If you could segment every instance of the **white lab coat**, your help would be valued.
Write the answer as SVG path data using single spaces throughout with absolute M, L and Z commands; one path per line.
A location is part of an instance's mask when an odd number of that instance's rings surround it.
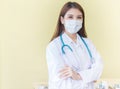
M 83 38 L 85 41 L 90 50 L 92 55 L 94 59 L 94 63 L 91 63 L 91 60 L 85 45 L 84 44 L 80 38 L 78 34 L 77 35 L 77 43 L 74 43 L 66 33 L 63 33 L 62 37 L 65 44 L 69 45 L 72 48 L 73 52 L 67 47 L 64 48 L 65 52 L 65 54 L 63 54 L 61 49 L 62 45 L 60 38 L 60 37 L 55 38 L 54 40 L 49 43 L 46 49 L 46 56 L 48 68 L 49 77 L 49 81 L 48 85 L 49 89 L 94 89 L 94 82 L 92 81 L 99 79 L 99 78 L 101 75 L 103 68 L 103 64 L 100 56 L 96 49 L 92 43 L 88 38 Z M 66 65 L 68 65 L 69 66 L 78 73 L 79 73 L 82 78 L 82 80 L 73 80 L 72 78 L 62 79 L 59 76 L 59 70 L 60 70 Z

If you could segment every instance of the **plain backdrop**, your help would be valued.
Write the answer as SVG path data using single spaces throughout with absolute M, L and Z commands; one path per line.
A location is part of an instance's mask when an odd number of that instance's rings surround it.
M 62 7 L 68 0 L 0 0 L 0 89 L 33 89 L 32 84 L 35 82 L 47 82 L 48 80 L 47 63 L 46 65 L 45 53 L 46 47 L 49 42 L 52 35 L 55 29 L 56 24 L 57 20 L 60 10 Z M 99 51 L 103 59 L 104 63 L 104 70 L 101 78 L 120 78 L 120 73 L 119 68 L 120 70 L 120 0 L 71 0 L 77 2 L 81 4 L 83 7 L 85 11 L 86 23 L 86 30 L 88 34 L 88 36 L 92 41 L 96 47 Z

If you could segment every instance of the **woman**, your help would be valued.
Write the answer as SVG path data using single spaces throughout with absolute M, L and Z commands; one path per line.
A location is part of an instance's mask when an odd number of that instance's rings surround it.
M 74 2 L 67 2 L 63 7 L 60 13 L 58 20 L 56 29 L 51 41 L 48 45 L 46 51 L 46 56 L 48 68 L 49 76 L 49 89 L 94 89 L 94 81 L 98 80 L 100 78 L 103 68 L 103 66 L 101 58 L 99 54 L 92 43 L 87 37 L 85 29 L 85 17 L 83 9 L 78 3 Z

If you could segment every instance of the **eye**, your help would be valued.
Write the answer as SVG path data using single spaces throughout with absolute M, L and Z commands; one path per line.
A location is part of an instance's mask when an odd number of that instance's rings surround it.
M 72 19 L 74 17 L 70 16 L 68 18 Z
M 82 17 L 77 17 L 77 19 L 82 19 Z

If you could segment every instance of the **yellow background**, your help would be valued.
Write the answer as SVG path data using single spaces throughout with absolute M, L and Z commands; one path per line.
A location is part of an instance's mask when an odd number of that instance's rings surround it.
M 46 66 L 45 51 L 46 45 L 47 45 L 54 31 L 59 13 L 60 10 L 64 4 L 64 3 L 68 1 L 69 0 L 0 0 L 0 89 L 33 89 L 32 87 L 34 82 L 47 82 L 48 78 L 47 65 Z M 120 78 L 120 70 L 119 72 L 120 66 L 120 20 L 120 0 L 71 0 L 74 1 L 79 2 L 83 7 L 85 11 L 86 15 L 86 30 L 90 39 L 92 40 L 96 47 L 99 51 L 103 59 L 104 63 L 104 70 L 102 76 L 102 78 Z

